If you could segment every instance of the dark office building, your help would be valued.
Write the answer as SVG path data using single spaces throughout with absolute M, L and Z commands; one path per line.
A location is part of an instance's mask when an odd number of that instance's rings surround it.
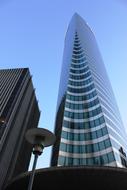
M 93 33 L 89 27 L 81 17 L 77 14 L 75 14 L 72 19 L 68 28 L 65 40 L 65 45 L 63 59 L 63 63 L 59 90 L 56 120 L 55 129 L 55 133 L 57 140 L 53 148 L 51 162 L 51 166 L 77 166 L 84 165 L 91 166 L 95 165 L 102 166 L 127 167 L 127 137 L 120 116 L 119 112 L 112 89 L 98 47 Z
M 31 154 L 32 148 L 26 141 L 24 137 L 25 134 L 28 129 L 37 127 L 38 122 L 40 114 L 31 78 L 30 73 L 28 67 L 23 69 L 6 69 L 0 70 L 0 188 L 1 190 L 8 180 L 17 175 L 28 170 Z

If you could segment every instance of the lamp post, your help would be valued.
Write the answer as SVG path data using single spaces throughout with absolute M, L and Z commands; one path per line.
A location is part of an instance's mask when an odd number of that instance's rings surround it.
M 55 141 L 55 135 L 53 133 L 46 129 L 42 128 L 32 128 L 34 129 L 30 129 L 27 131 L 25 136 L 27 141 L 31 144 L 33 145 L 33 149 L 34 159 L 32 170 L 30 177 L 28 188 L 28 190 L 32 190 L 33 183 L 35 172 L 35 170 L 37 162 L 38 156 L 40 156 L 42 154 L 44 147 L 47 147 L 53 145 Z

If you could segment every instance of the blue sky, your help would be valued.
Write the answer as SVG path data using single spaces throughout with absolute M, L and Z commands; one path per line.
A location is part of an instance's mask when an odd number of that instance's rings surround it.
M 94 33 L 108 73 L 113 89 L 121 114 L 124 123 L 127 130 L 127 91 L 126 87 L 127 75 L 127 6 L 126 0 L 52 0 L 0 0 L 0 69 L 6 68 L 29 67 L 33 78 L 34 87 L 36 88 L 36 94 L 39 101 L 39 105 L 41 112 L 41 116 L 39 124 L 39 127 L 47 128 L 52 131 L 54 130 L 54 126 L 56 107 L 62 60 L 64 44 L 64 40 L 67 28 L 72 16 L 75 12 L 79 13 L 86 21 L 92 29 Z M 50 158 L 50 148 L 45 148 L 43 154 L 39 159 L 37 168 L 48 167 Z

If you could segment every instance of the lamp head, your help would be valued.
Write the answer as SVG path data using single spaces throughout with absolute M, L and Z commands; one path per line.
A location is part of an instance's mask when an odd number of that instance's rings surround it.
M 46 147 L 50 146 L 54 144 L 55 140 L 56 139 L 54 134 L 48 130 L 43 128 L 33 128 L 31 129 L 30 129 L 27 131 L 25 136 L 27 141 L 31 144 L 33 145 L 40 144 L 44 147 Z

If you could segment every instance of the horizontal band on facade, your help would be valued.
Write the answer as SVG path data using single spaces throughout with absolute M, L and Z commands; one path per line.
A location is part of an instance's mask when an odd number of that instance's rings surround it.
M 80 96 L 75 95 L 77 96 L 73 95 L 71 95 L 67 93 L 66 96 L 66 100 L 69 99 L 67 100 L 72 100 L 76 102 L 77 101 L 85 101 L 83 102 L 88 101 L 90 100 L 91 102 L 92 98 L 93 98 L 97 96 L 97 93 L 95 89 L 94 91 L 93 91 L 86 95 L 82 96 L 78 95 Z M 89 101 L 89 103 L 90 103 L 90 102 Z
M 82 82 L 87 80 L 91 78 L 91 75 L 87 77 L 82 79 L 75 79 L 69 78 L 70 81 L 77 82 Z
M 75 119 L 69 118 L 64 116 L 64 120 L 72 122 L 76 122 L 74 123 L 79 122 L 85 122 L 95 120 L 104 115 L 102 114 L 104 113 L 101 113 L 96 116 L 85 119 Z
M 75 76 L 73 77 L 78 76 L 79 76 L 87 74 L 87 72 L 91 71 L 89 69 L 88 67 L 86 70 L 84 68 L 84 72 L 79 73 L 75 73 L 70 71 L 69 74 Z M 83 70 L 83 69 L 82 68 L 82 70 Z
M 94 128 L 101 125 L 101 124 L 105 123 L 105 121 L 104 116 L 102 116 L 98 118 L 91 121 L 85 122 L 72 122 L 64 120 L 63 121 L 63 126 L 67 128 L 76 129 L 87 129 Z
M 76 41 L 74 41 L 74 46 L 77 46 L 75 47 L 80 46 L 81 46 L 81 43 Z
M 84 53 L 82 54 L 77 56 L 74 54 L 72 55 L 72 59 L 75 60 L 80 60 L 84 58 L 86 60 L 85 54 Z
M 82 113 L 92 111 L 100 107 L 101 106 L 99 102 L 98 104 L 94 106 L 89 108 L 79 109 L 73 109 L 65 107 L 65 111 L 76 113 Z
M 86 119 L 95 117 L 101 113 L 103 113 L 100 105 L 95 109 L 94 109 L 91 111 L 85 111 L 75 112 L 67 111 L 65 110 L 64 112 L 64 116 L 72 119 Z
M 73 50 L 76 51 L 82 50 L 82 47 L 81 46 L 77 47 L 78 46 L 73 46 Z
M 76 89 L 80 89 L 85 88 L 91 85 L 91 84 L 95 84 L 94 83 L 92 80 L 91 82 L 85 85 L 77 86 L 72 85 L 68 84 L 68 87 Z
M 107 133 L 106 135 L 96 139 L 85 141 L 86 140 L 83 141 L 69 140 L 62 138 L 61 137 L 61 142 L 66 144 L 73 145 L 86 145 L 98 143 L 109 138 L 109 136 Z
M 105 127 L 105 123 L 104 123 L 100 125 L 92 128 L 86 129 L 73 129 L 62 126 L 62 131 L 65 131 L 70 133 L 79 134 L 91 132 L 98 131 L 96 130 L 103 129 Z
M 111 147 L 112 147 L 109 137 L 108 139 L 95 143 L 91 144 L 81 145 L 68 144 L 61 142 L 60 147 L 60 151 L 67 152 L 73 154 L 89 154 L 93 153 L 93 154 L 97 152 L 102 151 Z
M 99 97 L 97 95 L 91 98 L 91 99 L 80 101 L 74 101 L 67 98 L 66 97 L 66 102 L 74 104 L 82 104 L 89 103 L 93 101 Z
M 79 69 L 78 70 L 82 69 L 87 66 L 88 66 L 88 63 L 86 59 L 85 61 L 79 64 L 73 63 L 71 61 L 71 64 L 70 69 L 74 69 L 72 70 L 77 69 L 75 70 Z
M 71 63 L 70 69 L 77 71 L 79 71 L 85 69 L 87 67 L 88 67 L 87 61 L 85 62 L 84 62 L 79 65 Z
M 95 86 L 93 82 L 91 84 L 84 88 L 75 88 L 69 87 L 66 89 L 70 92 L 75 93 L 77 94 L 78 92 L 78 94 L 83 93 L 85 93 L 91 91 L 93 89 L 95 89 Z
M 73 81 L 69 80 L 68 83 L 68 85 L 70 85 L 78 87 L 79 85 L 79 87 L 89 85 L 92 81 L 93 83 L 93 80 L 91 76 L 90 78 L 87 79 L 87 80 L 80 82 L 81 81 L 76 82 L 78 81 Z
M 94 88 L 89 91 L 90 92 L 78 93 L 74 93 L 67 90 L 67 93 L 74 96 L 84 96 L 89 94 L 96 90 L 95 87 Z
M 73 59 L 72 57 L 71 61 L 72 63 L 77 64 L 84 63 L 82 62 L 86 61 L 86 60 L 85 56 L 84 58 L 78 59 Z
M 88 102 L 78 103 L 71 103 L 68 101 L 67 100 L 69 99 L 66 98 L 65 104 L 65 108 L 67 108 L 71 110 L 76 110 L 80 112 L 83 112 L 84 110 L 88 111 L 88 110 L 92 111 L 89 109 L 92 109 L 98 105 L 102 105 L 101 104 L 99 100 L 98 97 L 93 100 Z
M 77 71 L 81 71 L 87 68 L 88 66 L 87 61 L 83 63 L 82 63 L 79 65 L 78 66 L 81 66 L 77 68 L 75 68 L 75 64 L 71 64 L 70 69 L 71 70 Z M 74 66 L 74 67 L 73 68 L 73 66 Z M 77 65 L 76 65 L 76 66 L 77 66 Z
M 108 135 L 108 130 L 106 125 L 104 125 L 102 129 L 102 127 L 97 129 L 93 131 L 89 129 L 90 130 L 82 132 L 79 128 L 79 132 L 77 133 L 73 132 L 75 131 L 69 132 L 63 129 L 65 129 L 65 127 L 62 127 L 62 131 L 61 136 L 63 139 L 71 140 L 74 141 L 72 140 L 83 141 L 87 141 L 100 138 L 101 137 L 106 135 L 107 133 Z
M 76 80 L 75 79 L 77 80 L 86 79 L 87 79 L 87 77 L 91 76 L 91 72 L 89 71 L 84 74 L 77 75 L 69 74 L 69 78 Z
M 73 50 L 73 55 L 79 55 L 83 53 L 85 52 L 82 50 L 79 51 Z
M 72 58 L 74 59 L 78 59 L 86 57 L 85 56 L 84 52 L 83 54 L 79 55 L 74 55 L 73 53 Z
M 111 147 L 108 148 L 104 150 L 100 151 L 93 153 L 95 152 L 89 153 L 85 154 L 87 153 L 78 154 L 80 153 L 70 153 L 62 151 L 59 151 L 59 156 L 61 156 L 73 158 L 89 158 L 93 157 L 91 158 L 99 156 L 112 152 L 113 148 Z

